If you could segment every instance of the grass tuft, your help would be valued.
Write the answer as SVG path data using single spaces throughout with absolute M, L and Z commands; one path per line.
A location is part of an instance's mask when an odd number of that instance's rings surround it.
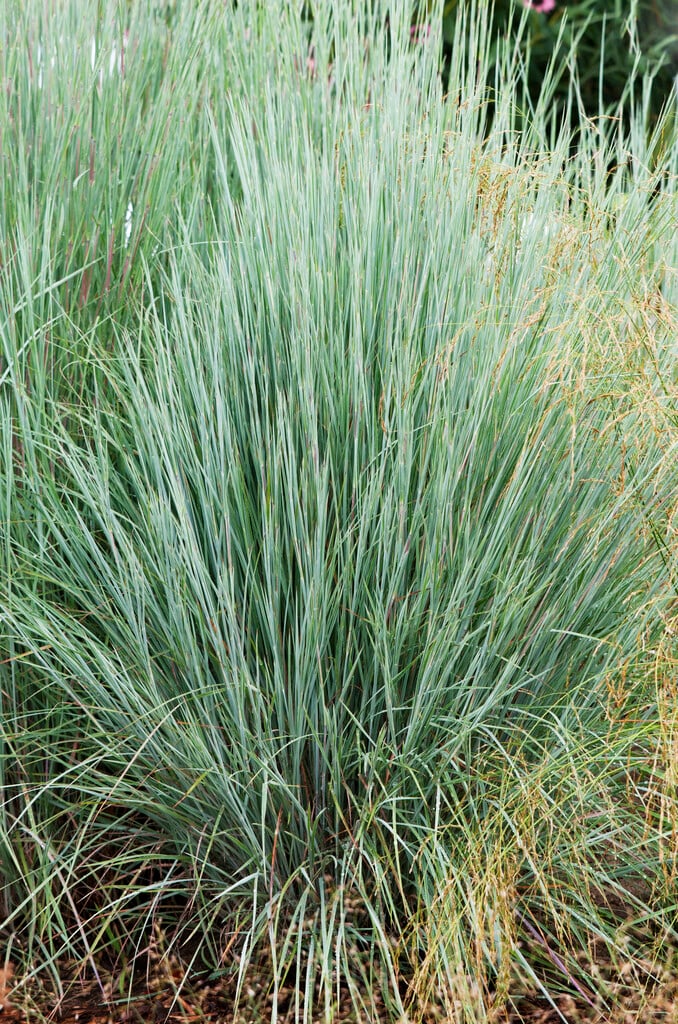
M 295 1020 L 330 1019 L 346 990 L 364 1015 L 376 1014 L 377 992 L 393 1019 L 421 1019 L 432 1002 L 453 1021 L 488 1021 L 520 991 L 568 992 L 598 1007 L 604 998 L 579 953 L 645 966 L 675 935 L 675 557 L 676 144 L 668 110 L 655 139 L 606 121 L 580 124 L 575 157 L 566 131 L 555 132 L 545 103 L 515 131 L 524 74 L 517 54 L 500 60 L 491 134 L 485 131 L 487 21 L 474 6 L 445 96 L 438 76 L 440 38 L 412 42 L 406 8 L 356 13 L 349 4 L 328 4 L 309 27 L 289 4 L 181 7 L 164 19 L 140 5 L 104 3 L 90 25 L 67 3 L 45 20 L 38 4 L 7 3 L 0 18 L 0 128 L 4 160 L 0 220 L 0 635 L 2 808 L 0 854 L 5 931 L 22 951 L 28 976 L 74 959 L 95 974 L 105 962 L 139 974 L 158 931 L 190 967 L 232 972 L 241 991 L 249 962 L 270 957 L 274 1020 L 281 990 L 295 988 Z

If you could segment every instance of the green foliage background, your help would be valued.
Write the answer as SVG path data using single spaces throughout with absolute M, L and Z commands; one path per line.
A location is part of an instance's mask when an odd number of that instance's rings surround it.
M 577 84 L 576 111 L 570 120 L 574 123 L 582 111 L 589 117 L 618 114 L 620 103 L 627 100 L 630 89 L 637 103 L 645 106 L 648 119 L 655 120 L 675 89 L 675 79 L 678 72 L 678 4 L 673 0 L 611 0 L 607 4 L 594 0 L 558 0 L 554 10 L 546 13 L 535 10 L 526 11 L 520 0 L 496 0 L 492 7 L 492 34 L 496 43 L 490 51 L 490 60 L 496 59 L 498 38 L 515 38 L 529 63 L 527 81 L 532 105 L 536 102 L 551 63 L 555 63 L 560 77 L 553 90 L 553 103 L 560 116 L 566 113 L 571 101 L 571 74 L 575 71 Z M 443 33 L 447 58 L 454 38 L 456 19 L 468 5 L 461 0 L 446 0 L 443 11 Z M 418 13 L 418 21 L 434 16 L 431 7 L 422 6 Z M 641 77 L 646 74 L 652 78 L 651 88 L 644 92 Z

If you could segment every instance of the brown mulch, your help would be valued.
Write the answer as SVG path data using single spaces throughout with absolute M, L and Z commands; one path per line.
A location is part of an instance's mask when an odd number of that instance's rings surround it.
M 0 969 L 0 1023 L 53 1024 L 267 1024 L 271 1020 L 272 1000 L 267 979 L 254 977 L 243 985 L 239 1010 L 235 1013 L 233 983 L 224 978 L 209 982 L 197 978 L 188 984 L 177 964 L 159 964 L 144 986 L 131 993 L 119 990 L 112 977 L 66 983 L 66 994 L 59 1000 L 37 984 L 17 987 L 12 964 L 6 962 Z M 678 957 L 659 977 L 644 983 L 629 970 L 598 972 L 600 987 L 593 1007 L 578 996 L 565 994 L 556 999 L 559 1013 L 544 998 L 526 996 L 517 1001 L 514 1010 L 495 1017 L 496 1024 L 619 1024 L 678 1024 Z M 368 1018 L 357 1016 L 347 991 L 335 1011 L 335 1024 L 367 1024 Z M 278 993 L 278 1024 L 293 1024 L 296 999 L 294 989 Z M 422 1024 L 453 1024 L 440 1009 L 433 1008 L 423 1017 Z M 369 1019 L 370 1024 L 386 1023 L 388 1016 L 379 1000 L 372 998 L 375 1009 Z

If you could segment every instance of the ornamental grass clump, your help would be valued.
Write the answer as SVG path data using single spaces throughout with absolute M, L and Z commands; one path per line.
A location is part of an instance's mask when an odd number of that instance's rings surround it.
M 253 5 L 175 13 L 170 25 L 112 5 L 98 24 L 98 50 L 90 68 L 89 27 L 73 24 L 72 76 L 55 65 L 38 81 L 28 44 L 13 36 L 3 58 L 24 81 L 33 107 L 4 91 L 2 130 L 31 153 L 4 185 L 0 474 L 2 745 L 3 801 L 0 846 L 6 931 L 30 972 L 74 958 L 95 973 L 105 960 L 139 972 L 158 921 L 185 962 L 233 974 L 239 996 L 250 962 L 267 957 L 274 1017 L 282 988 L 295 1020 L 326 1019 L 345 995 L 365 1012 L 417 1019 L 432 1002 L 452 1020 L 484 1020 L 526 986 L 605 1004 L 578 953 L 594 944 L 608 959 L 646 965 L 673 933 L 675 795 L 661 769 L 670 744 L 652 672 L 667 663 L 672 576 L 675 435 L 647 430 L 631 385 L 618 408 L 619 382 L 646 381 L 645 398 L 664 417 L 676 286 L 660 256 L 670 237 L 676 153 L 652 175 L 643 170 L 646 139 L 614 137 L 614 125 L 589 128 L 593 158 L 571 159 L 567 133 L 548 138 L 546 100 L 529 131 L 512 132 L 521 70 L 507 59 L 489 138 L 484 135 L 482 56 L 489 42 L 481 10 L 461 26 L 449 94 L 441 95 L 436 32 L 413 46 L 408 11 L 354 15 L 344 3 L 321 8 L 311 30 L 282 2 L 275 17 Z M 639 366 L 606 362 L 604 339 L 626 345 L 648 294 L 662 296 L 662 315 L 652 320 L 652 357 L 634 348 Z M 83 113 L 66 99 L 86 81 L 93 127 L 87 146 L 73 143 Z M 124 64 L 107 79 L 114 39 L 127 40 Z M 610 179 L 605 175 L 616 145 L 633 157 Z M 57 15 L 52 26 L 30 23 L 44 52 Z

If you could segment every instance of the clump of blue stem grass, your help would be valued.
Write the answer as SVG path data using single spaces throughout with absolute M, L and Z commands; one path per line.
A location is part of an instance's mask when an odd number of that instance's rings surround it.
M 24 75 L 30 111 L 3 92 L 2 127 L 33 148 L 4 186 L 0 487 L 3 814 L 0 841 L 6 926 L 32 963 L 53 966 L 73 955 L 94 969 L 104 956 L 139 962 L 157 920 L 192 962 L 232 971 L 242 984 L 250 960 L 268 951 L 273 989 L 294 982 L 297 1019 L 327 1018 L 345 991 L 368 1014 L 377 989 L 394 1016 L 417 1018 L 433 1000 L 457 1020 L 484 1020 L 522 986 L 604 1000 L 575 955 L 594 941 L 621 957 L 620 925 L 629 918 L 655 937 L 671 935 L 675 794 L 663 768 L 670 734 L 649 668 L 667 663 L 671 594 L 675 596 L 674 435 L 644 429 L 636 370 L 660 417 L 676 288 L 662 259 L 675 197 L 675 154 L 643 177 L 643 135 L 617 139 L 613 126 L 582 127 L 581 156 L 571 159 L 568 136 L 549 125 L 546 99 L 527 130 L 513 132 L 522 71 L 506 57 L 488 136 L 480 56 L 488 44 L 481 12 L 471 12 L 443 93 L 434 34 L 413 46 L 406 10 L 357 15 L 344 4 L 322 6 L 309 30 L 287 4 L 264 17 L 253 3 L 224 12 L 206 4 L 170 25 L 110 6 L 96 30 L 130 46 L 124 67 L 108 80 L 110 53 L 100 44 L 92 68 L 84 26 L 31 23 L 28 41 L 48 55 L 47 34 L 72 32 L 71 72 L 46 60 L 40 83 L 11 5 L 4 17 L 12 76 Z M 656 346 L 640 367 L 617 357 L 644 322 Z M 92 134 L 77 146 L 82 114 L 65 101 L 85 84 Z M 616 146 L 630 153 L 628 169 L 606 177 Z M 661 296 L 661 316 L 642 321 L 650 293 Z

